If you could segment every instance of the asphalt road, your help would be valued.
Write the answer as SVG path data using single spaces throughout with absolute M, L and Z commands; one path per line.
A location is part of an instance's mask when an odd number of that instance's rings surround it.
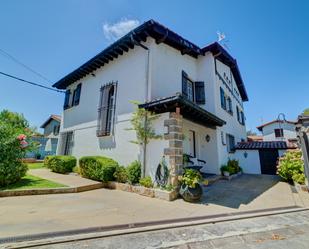
M 211 248 L 224 249 L 245 248 L 274 249 L 278 248 L 283 249 L 309 249 L 309 211 L 298 212 L 254 218 L 216 223 L 212 224 L 194 226 L 172 229 L 168 229 L 151 232 L 146 232 L 103 238 L 80 241 L 50 245 L 35 247 L 42 249 L 63 249 L 72 248 L 76 249 L 89 248 L 132 249 L 147 248 L 171 248 L 176 249 Z

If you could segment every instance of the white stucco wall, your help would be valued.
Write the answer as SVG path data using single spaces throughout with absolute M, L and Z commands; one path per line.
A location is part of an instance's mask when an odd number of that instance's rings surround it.
M 101 155 L 110 157 L 116 160 L 121 164 L 126 165 L 140 157 L 140 152 L 138 146 L 129 141 L 135 140 L 135 132 L 126 130 L 127 128 L 131 127 L 130 118 L 135 106 L 128 101 L 135 100 L 143 103 L 146 98 L 146 73 L 147 51 L 140 47 L 136 47 L 123 55 L 94 72 L 95 76 L 89 75 L 69 86 L 72 93 L 78 84 L 82 82 L 80 101 L 79 105 L 63 111 L 63 121 L 61 125 L 61 132 L 70 131 L 74 131 L 74 144 L 72 154 L 78 158 L 87 155 Z M 115 136 L 99 137 L 96 136 L 98 109 L 100 94 L 100 87 L 113 81 L 118 81 L 116 97 L 115 126 Z
M 160 114 L 158 119 L 156 119 L 153 123 L 153 127 L 157 135 L 161 135 L 163 139 L 159 139 L 151 140 L 148 145 L 147 143 L 146 154 L 146 175 L 148 175 L 152 177 L 152 179 L 155 179 L 155 174 L 158 166 L 162 159 L 164 155 L 164 149 L 169 147 L 169 141 L 163 138 L 165 132 L 166 134 L 167 132 L 167 127 L 164 127 L 164 120 L 168 119 L 169 117 L 169 113 L 163 113 L 161 114 Z M 169 167 L 169 160 L 168 156 L 165 156 L 165 161 L 168 167 Z
M 297 137 L 297 135 L 295 129 L 295 125 L 290 123 L 282 123 L 277 122 L 264 126 L 262 130 L 263 138 L 264 141 L 286 141 L 289 139 L 296 139 Z M 282 138 L 276 138 L 275 135 L 274 129 L 280 129 L 278 128 L 282 128 L 284 137 Z
M 233 155 L 231 158 L 231 159 L 235 159 L 239 161 L 239 164 L 241 168 L 242 168 L 244 173 L 249 174 L 261 174 L 261 168 L 260 164 L 259 151 L 257 150 L 237 150 Z M 247 157 L 245 157 L 245 153 L 247 153 Z
M 183 130 L 185 138 L 183 142 L 184 146 L 184 153 L 186 153 L 189 146 L 189 140 L 188 142 L 189 134 L 189 130 L 195 131 L 196 145 L 196 158 L 206 161 L 206 164 L 201 171 L 207 173 L 211 173 L 218 174 L 218 152 L 216 148 L 217 141 L 216 130 L 205 127 L 194 123 L 188 120 L 184 119 L 183 124 Z M 208 143 L 206 140 L 206 135 L 210 135 L 210 140 Z
M 236 104 L 239 108 L 239 110 L 245 113 L 243 108 L 243 104 L 240 98 L 237 94 L 238 93 L 238 89 L 229 67 L 217 60 L 216 61 L 216 65 L 217 71 L 224 79 L 224 75 L 228 78 L 226 79 L 228 86 L 224 85 L 217 74 L 215 77 L 215 85 L 216 83 L 215 92 L 215 114 L 222 119 L 226 121 L 226 125 L 217 128 L 217 138 L 218 142 L 217 144 L 217 148 L 219 152 L 219 165 L 225 164 L 230 156 L 232 158 L 234 153 L 228 153 L 227 149 L 226 140 L 226 134 L 234 135 L 235 139 L 235 144 L 246 138 L 246 127 L 238 122 L 237 117 Z M 220 91 L 220 87 L 225 91 L 226 95 L 230 97 L 232 101 L 233 116 L 221 107 Z M 223 133 L 223 139 L 225 144 L 222 143 L 221 132 Z

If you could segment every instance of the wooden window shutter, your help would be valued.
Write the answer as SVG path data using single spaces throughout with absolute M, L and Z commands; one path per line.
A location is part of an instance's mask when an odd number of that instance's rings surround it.
M 205 104 L 205 86 L 204 82 L 200 81 L 196 81 L 194 85 L 195 85 L 195 100 L 197 104 Z
M 70 108 L 69 107 L 69 103 L 71 92 L 70 90 L 66 90 L 65 94 L 64 107 L 63 105 L 64 109 Z
M 182 93 L 184 97 L 187 97 L 188 96 L 187 87 L 187 79 L 188 75 L 183 71 L 182 72 Z
M 74 92 L 73 105 L 79 105 L 80 99 L 81 89 L 81 85 L 83 84 L 79 84 L 75 90 Z
M 220 92 L 221 106 L 225 111 L 226 109 L 226 99 L 224 91 L 220 86 Z
M 238 106 L 236 107 L 237 111 L 237 119 L 240 123 L 240 116 L 239 107 Z

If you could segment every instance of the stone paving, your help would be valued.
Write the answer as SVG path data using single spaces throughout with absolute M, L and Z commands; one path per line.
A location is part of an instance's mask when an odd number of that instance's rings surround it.
M 220 249 L 233 249 L 237 248 L 262 249 L 309 249 L 309 211 L 298 212 L 233 221 L 211 224 L 177 228 L 156 231 L 114 236 L 81 241 L 71 242 L 35 247 L 39 249 L 63 249 L 74 248 L 76 249 L 91 248 L 128 249 L 126 248 L 142 249 L 146 248 L 151 249 L 159 248 L 180 249 L 197 249 L 201 248 Z
M 244 175 L 231 181 L 221 181 L 217 182 L 205 189 L 205 194 L 201 203 L 187 203 L 180 199 L 172 202 L 165 201 L 116 190 L 102 189 L 79 193 L 69 194 L 47 195 L 0 198 L 0 238 L 15 236 L 36 234 L 40 233 L 62 231 L 74 229 L 82 229 L 90 227 L 105 226 L 172 219 L 201 216 L 217 215 L 235 212 L 259 210 L 263 209 L 293 206 L 309 206 L 308 193 L 302 195 L 295 193 L 288 183 L 280 182 L 276 178 L 265 176 Z

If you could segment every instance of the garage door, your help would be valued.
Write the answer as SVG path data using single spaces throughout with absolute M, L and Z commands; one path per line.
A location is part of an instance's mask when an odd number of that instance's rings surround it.
M 279 155 L 278 154 L 278 150 L 276 149 L 271 149 L 269 150 L 259 150 L 260 163 L 261 167 L 261 173 L 264 174 L 275 175 L 277 170 L 276 165 L 277 167 L 277 160 Z

